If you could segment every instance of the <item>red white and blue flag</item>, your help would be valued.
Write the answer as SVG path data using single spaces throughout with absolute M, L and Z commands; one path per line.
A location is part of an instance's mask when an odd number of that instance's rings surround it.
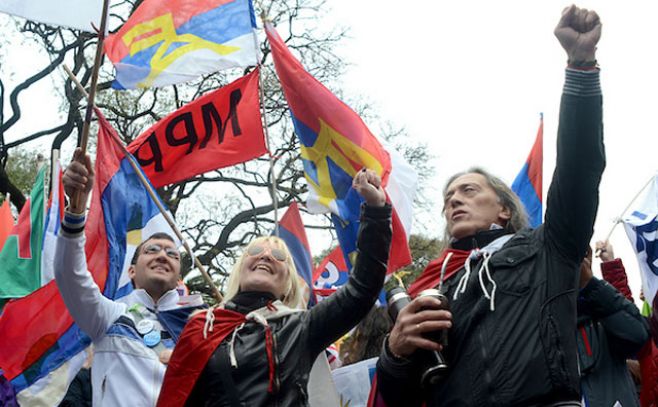
M 540 118 L 540 124 L 534 144 L 522 169 L 515 179 L 511 188 L 520 198 L 528 214 L 530 224 L 534 229 L 543 223 L 542 209 L 543 209 L 542 187 L 543 167 L 543 113 Z
M 313 292 L 313 272 L 311 252 L 297 203 L 293 202 L 288 208 L 286 212 L 279 222 L 278 228 L 279 236 L 286 244 L 292 255 L 295 266 L 298 274 L 304 281 L 308 289 L 309 298 L 308 307 L 315 305 L 316 301 Z
M 361 198 L 351 186 L 354 175 L 364 167 L 371 169 L 379 174 L 393 206 L 393 238 L 389 260 L 389 273 L 411 263 L 408 245 L 411 223 L 411 208 L 415 191 L 416 173 L 401 159 L 396 163 L 392 153 L 387 152 L 358 115 L 304 69 L 300 62 L 294 57 L 272 25 L 267 21 L 265 28 L 271 47 L 276 70 L 289 105 L 295 130 L 300 142 L 303 165 L 310 192 L 307 201 L 307 208 L 313 213 L 331 212 L 335 228 L 348 265 L 356 247 Z M 399 176 L 394 180 L 396 172 Z
M 205 0 L 201 1 L 185 0 L 145 0 L 116 34 L 109 36 L 105 42 L 105 52 L 116 68 L 116 78 L 112 87 L 119 89 L 128 89 L 163 86 L 192 80 L 201 75 L 232 67 L 243 67 L 256 65 L 258 61 L 257 43 L 254 31 L 256 26 L 252 3 L 248 0 Z
M 59 160 L 55 160 L 52 167 L 52 177 L 49 201 L 47 207 L 46 218 L 44 227 L 43 246 L 43 252 L 41 258 L 41 286 L 45 285 L 54 279 L 54 260 L 56 244 L 56 240 L 59 233 L 62 218 L 63 218 L 65 205 L 62 178 L 62 170 Z
M 328 254 L 313 272 L 314 290 L 317 301 L 329 296 L 335 292 L 337 288 L 345 284 L 349 277 L 349 270 L 345 261 L 345 257 L 339 245 L 338 246 Z
M 9 302 L 0 316 L 0 367 L 16 392 L 20 404 L 33 405 L 45 399 L 50 405 L 59 403 L 52 397 L 63 397 L 70 382 L 84 360 L 84 350 L 90 341 L 74 322 L 67 310 L 57 288 L 54 280 L 27 296 Z M 118 136 L 98 110 L 99 126 L 97 157 L 95 167 L 96 177 L 87 224 L 85 228 L 86 240 L 85 252 L 90 273 L 106 297 L 113 299 L 130 291 L 130 284 L 125 285 L 123 274 L 137 243 L 157 230 L 173 234 L 163 221 L 162 216 L 122 152 L 111 138 Z M 47 385 L 53 383 L 61 387 L 54 393 L 45 394 Z M 60 374 L 69 375 L 65 380 L 57 380 Z

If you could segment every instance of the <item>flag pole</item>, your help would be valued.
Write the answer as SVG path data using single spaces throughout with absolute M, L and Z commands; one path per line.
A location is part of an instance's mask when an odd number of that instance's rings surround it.
M 114 142 L 122 151 L 124 155 L 128 160 L 131 166 L 145 188 L 167 222 L 183 245 L 186 251 L 193 261 L 210 287 L 214 296 L 220 303 L 223 301 L 223 297 L 205 268 L 201 262 L 193 253 L 190 247 L 168 212 L 167 212 L 153 188 L 148 181 L 133 157 L 122 143 L 114 137 L 111 137 Z
M 220 304 L 223 300 L 223 297 L 205 268 L 201 262 L 193 253 L 189 245 L 170 215 L 161 203 L 159 198 L 153 188 L 144 175 L 132 155 L 122 143 L 114 137 L 110 137 L 120 149 L 128 160 L 131 166 L 151 198 L 154 202 L 165 219 L 183 245 L 185 250 L 201 273 L 204 279 L 211 289 L 214 296 Z M 80 91 L 85 97 L 89 98 L 90 96 L 84 89 L 81 84 L 66 64 L 62 64 L 64 69 Z
M 271 148 L 271 139 L 269 133 L 269 127 L 265 105 L 265 101 L 262 77 L 262 67 L 263 69 L 260 59 L 257 64 L 259 72 L 258 76 L 259 86 L 260 105 L 262 113 L 263 126 L 264 130 L 267 150 L 269 155 L 270 173 L 272 181 L 272 191 L 274 214 L 275 229 L 274 230 L 275 236 L 279 237 L 278 201 L 277 188 L 277 182 L 275 174 L 275 157 L 272 153 Z M 253 34 L 255 50 L 259 50 L 259 44 L 255 29 Z M 265 24 L 267 18 L 263 10 L 261 13 L 261 21 Z
M 98 40 L 92 72 L 91 79 L 91 85 L 89 94 L 87 98 L 87 107 L 81 135 L 80 134 L 79 145 L 83 154 L 85 154 L 88 142 L 89 131 L 92 115 L 100 67 L 102 61 L 104 40 L 107 27 L 107 22 L 110 0 L 104 0 L 101 19 L 101 25 L 98 31 Z M 81 193 L 75 193 L 72 199 L 71 205 L 73 210 L 79 213 L 84 209 L 86 202 L 80 202 L 81 197 Z
M 611 229 L 605 238 L 604 242 L 608 242 L 613 232 L 618 224 L 622 222 L 622 218 L 624 215 L 630 208 L 640 195 L 650 184 L 656 175 L 652 175 L 648 181 L 644 185 L 636 194 L 620 214 L 620 215 L 613 220 L 613 225 Z M 598 258 L 601 251 L 598 248 L 595 254 Z

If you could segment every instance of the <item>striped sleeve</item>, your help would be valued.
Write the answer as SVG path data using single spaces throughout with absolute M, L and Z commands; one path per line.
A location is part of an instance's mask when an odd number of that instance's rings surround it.
M 77 214 L 70 212 L 67 209 L 62 220 L 61 229 L 63 234 L 68 237 L 75 237 L 83 234 L 86 220 L 86 216 L 85 213 Z
M 601 94 L 601 90 L 599 78 L 600 69 L 582 70 L 570 68 L 566 68 L 566 77 L 563 92 L 570 95 L 583 97 L 600 96 Z

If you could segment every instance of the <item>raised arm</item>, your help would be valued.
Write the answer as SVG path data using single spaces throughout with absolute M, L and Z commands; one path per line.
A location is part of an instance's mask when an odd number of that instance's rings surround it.
M 79 196 L 79 200 L 70 204 L 66 211 L 57 241 L 54 265 L 56 282 L 66 305 L 73 318 L 83 331 L 89 335 L 92 339 L 96 339 L 103 335 L 112 323 L 123 313 L 124 305 L 114 302 L 103 296 L 88 270 L 85 255 L 85 240 L 84 236 L 85 214 L 85 205 L 94 181 L 94 173 L 89 156 L 84 156 L 78 148 L 74 154 L 74 158 L 64 173 L 63 182 L 66 194 L 71 199 L 75 196 Z
M 581 267 L 580 290 L 578 298 L 578 316 L 587 316 L 594 321 L 600 322 L 603 327 L 615 353 L 621 359 L 628 358 L 636 354 L 644 345 L 649 338 L 649 326 L 633 303 L 614 287 L 606 282 L 593 277 L 591 266 L 592 253 L 589 249 Z M 602 259 L 612 255 L 612 246 L 601 253 Z M 599 241 L 597 247 L 601 246 Z
M 556 247 L 558 252 L 564 257 L 576 263 L 582 260 L 592 235 L 594 222 L 598 206 L 598 188 L 605 163 L 604 147 L 602 137 L 602 99 L 599 81 L 599 71 L 596 65 L 596 46 L 601 35 L 601 24 L 598 16 L 595 12 L 571 6 L 564 10 L 562 17 L 555 31 L 556 36 L 567 53 L 569 66 L 566 71 L 566 78 L 561 103 L 557 145 L 556 167 L 548 194 L 545 226 L 546 240 Z
M 579 313 L 585 313 L 602 324 L 616 354 L 623 358 L 629 358 L 636 354 L 644 345 L 650 336 L 648 323 L 641 315 L 633 303 L 628 300 L 618 291 L 608 283 L 594 277 L 589 282 L 580 292 L 578 300 Z
M 391 206 L 387 204 L 385 194 L 381 186 L 381 180 L 372 170 L 362 170 L 354 177 L 353 188 L 366 199 L 362 209 L 357 244 L 358 255 L 348 282 L 334 294 L 309 310 L 309 348 L 314 354 L 325 348 L 356 325 L 370 310 L 383 286 L 387 265 L 392 233 L 391 224 Z

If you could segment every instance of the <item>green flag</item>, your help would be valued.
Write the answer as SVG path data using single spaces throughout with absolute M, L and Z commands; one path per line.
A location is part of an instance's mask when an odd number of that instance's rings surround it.
M 38 173 L 35 184 L 31 192 L 29 202 L 25 204 L 19 215 L 18 223 L 13 228 L 0 253 L 0 298 L 18 298 L 29 294 L 41 286 L 41 261 L 44 221 L 44 184 L 46 165 Z

